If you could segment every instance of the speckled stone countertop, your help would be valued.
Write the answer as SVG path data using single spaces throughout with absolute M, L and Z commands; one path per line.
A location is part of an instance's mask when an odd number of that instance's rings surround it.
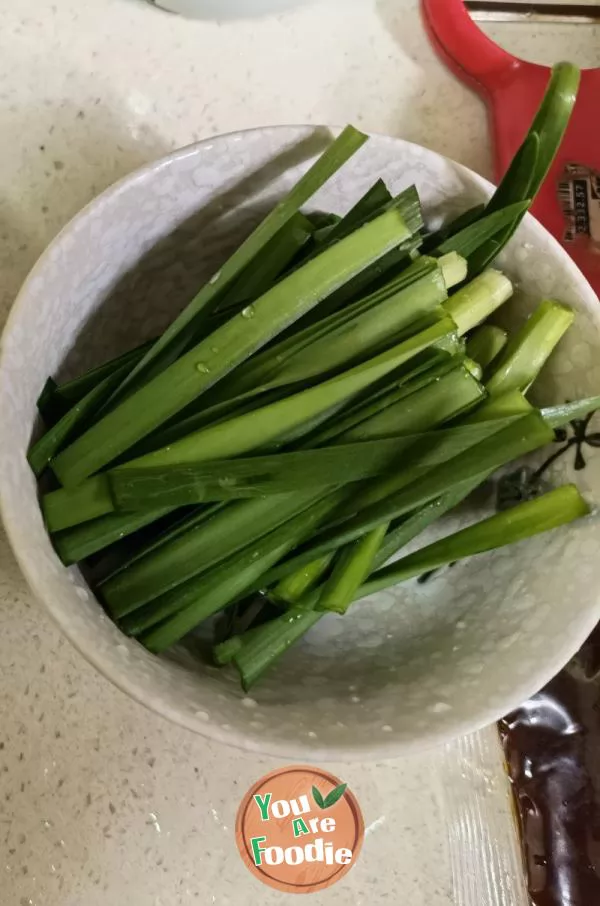
M 432 147 L 486 174 L 490 168 L 484 113 L 479 101 L 446 73 L 429 48 L 418 17 L 416 0 L 325 0 L 280 18 L 247 23 L 190 22 L 155 10 L 141 0 L 18 0 L 0 0 L 0 324 L 4 319 L 21 282 L 45 245 L 79 208 L 118 177 L 170 149 L 219 132 L 268 123 L 301 122 L 354 123 L 366 129 L 395 134 Z M 253 881 L 237 855 L 232 828 L 238 803 L 251 782 L 279 764 L 207 743 L 145 711 L 99 677 L 63 639 L 30 594 L 4 541 L 0 539 L 0 902 L 8 906 L 96 906 L 127 903 L 136 906 L 279 903 L 285 898 Z M 477 853 L 459 850 L 456 828 L 474 822 L 473 797 L 477 795 L 482 827 L 492 827 L 496 845 L 506 853 L 496 866 L 504 906 L 522 904 L 522 888 L 512 837 L 508 798 L 493 730 L 440 751 L 398 762 L 331 767 L 351 785 L 363 807 L 368 833 L 360 863 L 343 882 L 312 900 L 327 906 L 396 903 L 433 906 L 467 903 L 467 886 L 477 898 Z M 497 32 L 515 51 L 546 60 L 568 56 L 588 65 L 599 36 L 591 29 L 565 28 L 534 32 L 497 26 Z

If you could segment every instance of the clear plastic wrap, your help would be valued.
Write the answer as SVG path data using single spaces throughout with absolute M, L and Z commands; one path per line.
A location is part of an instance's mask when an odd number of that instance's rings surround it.
M 514 791 L 523 848 L 523 854 L 532 906 L 598 906 L 600 898 L 600 627 L 598 627 L 567 667 L 539 693 L 506 718 L 501 727 L 507 764 Z
M 441 799 L 446 820 L 453 889 L 451 903 L 455 906 L 598 906 L 600 902 L 600 625 L 565 669 L 544 688 L 496 726 L 460 739 L 445 747 L 439 773 Z
M 453 889 L 451 903 L 455 906 L 529 906 L 509 783 L 505 770 L 502 750 L 496 727 L 491 727 L 479 733 L 463 737 L 444 748 L 443 763 L 439 776 L 443 784 L 440 795 L 446 820 Z

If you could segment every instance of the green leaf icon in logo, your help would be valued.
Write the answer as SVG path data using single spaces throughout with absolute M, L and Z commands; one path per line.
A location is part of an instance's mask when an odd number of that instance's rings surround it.
M 342 797 L 347 788 L 347 783 L 343 783 L 331 791 L 324 800 L 320 791 L 314 786 L 312 788 L 312 792 L 313 798 L 317 805 L 322 809 L 328 809 L 337 803 Z
M 321 809 L 325 809 L 325 802 L 322 795 L 316 786 L 312 786 L 312 792 L 313 798 L 315 802 Z
M 325 799 L 324 806 L 322 806 L 326 809 L 331 807 L 339 801 L 344 794 L 347 787 L 347 783 L 344 783 L 333 789 Z

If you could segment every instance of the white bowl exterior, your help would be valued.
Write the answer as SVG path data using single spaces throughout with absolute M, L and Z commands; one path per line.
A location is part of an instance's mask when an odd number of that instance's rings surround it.
M 42 521 L 34 479 L 24 458 L 35 419 L 37 398 L 48 374 L 54 374 L 84 328 L 117 284 L 155 244 L 179 228 L 177 243 L 184 261 L 204 261 L 219 254 L 225 233 L 245 231 L 254 206 L 269 205 L 296 181 L 306 162 L 282 168 L 275 160 L 284 151 L 285 165 L 298 156 L 294 148 L 323 142 L 323 130 L 284 126 L 228 135 L 189 147 L 133 174 L 100 196 L 68 225 L 41 258 L 19 294 L 3 336 L 0 363 L 0 503 L 11 543 L 32 589 L 83 655 L 129 695 L 174 721 L 220 741 L 284 757 L 325 759 L 384 757 L 446 740 L 498 719 L 544 685 L 569 660 L 600 618 L 597 554 L 600 532 L 595 516 L 567 529 L 461 564 L 425 585 L 409 584 L 358 604 L 347 618 L 328 617 L 286 657 L 249 699 L 240 693 L 235 674 L 198 665 L 187 654 L 159 660 L 122 635 L 102 611 L 77 568 L 65 569 L 55 555 Z M 600 392 L 600 310 L 593 291 L 562 249 L 532 217 L 528 217 L 503 257 L 503 265 L 522 291 L 511 310 L 519 321 L 542 296 L 554 296 L 577 309 L 576 324 L 549 365 L 542 388 L 545 404 Z M 415 182 L 429 216 L 449 217 L 490 194 L 490 183 L 426 148 L 376 135 L 315 199 L 315 207 L 342 212 L 380 175 L 395 192 Z M 191 267 L 184 273 L 168 270 L 173 293 L 151 296 L 152 274 L 125 283 L 124 305 L 132 288 L 151 308 L 126 309 L 125 317 L 96 322 L 90 347 L 98 361 L 142 334 L 148 336 L 173 315 L 171 299 L 189 291 Z M 589 466 L 576 480 L 593 505 L 600 497 L 600 456 L 591 451 Z M 75 367 L 91 357 L 84 341 L 70 363 Z M 572 475 L 565 459 L 553 473 L 568 480 Z M 250 199 L 248 175 L 264 187 Z M 460 515 L 449 522 L 452 529 L 466 520 Z M 190 227 L 185 221 L 208 208 Z M 241 204 L 233 219 L 223 213 Z
M 168 11 L 194 18 L 224 19 L 229 18 L 246 18 L 270 14 L 279 14 L 293 7 L 307 2 L 307 0 L 149 0 L 160 7 Z

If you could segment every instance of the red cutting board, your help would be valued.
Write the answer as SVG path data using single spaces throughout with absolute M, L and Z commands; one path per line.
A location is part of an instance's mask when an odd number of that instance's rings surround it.
M 549 67 L 521 60 L 498 46 L 482 32 L 470 16 L 462 0 L 422 0 L 423 13 L 428 32 L 441 56 L 458 78 L 468 82 L 484 99 L 488 107 L 494 144 L 496 178 L 500 180 L 525 136 L 541 101 L 550 75 Z M 533 213 L 561 243 L 582 270 L 600 296 L 600 69 L 583 70 L 580 90 L 573 116 L 563 144 L 533 207 Z

